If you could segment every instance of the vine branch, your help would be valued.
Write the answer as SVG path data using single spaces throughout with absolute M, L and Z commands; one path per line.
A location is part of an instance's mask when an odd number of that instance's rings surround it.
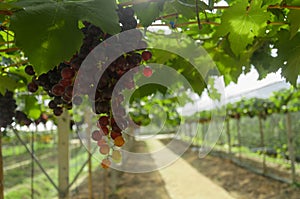
M 12 52 L 20 50 L 21 49 L 14 47 L 16 48 L 14 48 L 0 49 L 0 53 L 3 52 Z
M 139 4 L 143 3 L 152 2 L 159 2 L 162 0 L 134 0 L 136 1 L 131 1 L 125 2 L 118 4 L 121 6 L 130 6 Z M 270 5 L 269 4 L 268 9 L 283 9 L 285 8 L 293 10 L 300 10 L 300 6 L 283 5 Z M 223 9 L 227 9 L 231 7 L 229 6 L 214 6 L 213 9 L 218 9 L 222 10 Z M 207 10 L 209 10 L 208 8 Z

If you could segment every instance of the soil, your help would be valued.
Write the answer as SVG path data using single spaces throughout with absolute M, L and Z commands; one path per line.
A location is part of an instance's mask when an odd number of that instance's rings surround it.
M 99 168 L 92 174 L 93 182 L 93 198 L 96 199 L 154 199 L 170 199 L 166 190 L 164 182 L 161 177 L 158 171 L 148 173 L 140 174 L 136 174 L 121 172 L 116 171 L 111 169 L 105 170 Z M 77 189 L 72 192 L 71 197 L 73 199 L 89 199 L 88 195 L 89 191 L 87 178 Z M 133 151 L 141 153 L 143 152 L 147 152 L 147 148 L 145 142 L 133 142 Z M 113 174 L 116 179 L 116 183 L 112 183 L 112 178 Z M 111 187 L 110 184 L 115 184 L 115 190 Z M 144 164 L 142 163 L 131 163 L 135 166 L 139 166 L 136 164 Z
M 190 149 L 181 157 L 188 162 L 201 173 L 211 179 L 215 183 L 222 187 L 226 190 L 234 197 L 240 199 L 300 199 L 300 188 L 292 185 L 268 178 L 251 172 L 245 169 L 238 166 L 231 161 L 220 157 L 209 155 L 203 159 L 198 159 L 198 152 L 197 152 Z M 273 169 L 272 172 L 276 172 Z M 279 173 L 276 175 L 280 175 L 280 171 Z M 177 142 L 180 144 L 180 141 Z

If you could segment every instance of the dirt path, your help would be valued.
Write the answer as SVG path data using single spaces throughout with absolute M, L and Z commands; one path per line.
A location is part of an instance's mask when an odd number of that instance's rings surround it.
M 211 180 L 200 173 L 193 167 L 183 159 L 180 158 L 174 162 L 174 163 L 167 167 L 159 170 L 159 174 L 160 173 L 166 185 L 166 188 L 169 194 L 172 199 L 184 199 L 182 198 L 191 199 L 232 199 L 233 197 L 228 194 L 226 190 L 212 182 Z M 146 142 L 149 148 L 157 149 L 165 146 L 159 141 L 157 140 L 152 140 Z M 171 150 L 167 149 L 167 153 L 163 155 L 171 156 L 175 155 Z M 159 161 L 158 158 L 153 157 L 154 161 Z
M 140 174 L 136 174 L 114 171 L 110 169 L 106 172 L 107 177 L 105 179 L 105 174 L 102 169 L 98 168 L 92 175 L 93 181 L 93 199 L 171 199 L 168 194 L 165 188 L 165 184 L 160 175 L 158 171 L 148 173 Z M 74 199 L 88 199 L 88 183 L 86 179 L 77 188 L 72 191 L 71 198 Z M 147 145 L 143 142 L 133 142 L 133 151 L 141 153 L 147 152 Z M 116 190 L 114 192 L 111 186 L 112 182 L 112 178 L 113 172 L 116 172 L 116 182 L 115 186 Z M 133 167 L 144 163 L 140 162 L 131 162 Z M 105 191 L 107 193 L 105 198 L 104 194 Z
M 103 171 L 103 169 L 97 169 L 93 174 L 93 198 L 96 199 L 173 199 L 232 199 L 232 197 L 222 188 L 200 173 L 188 163 L 181 158 L 173 164 L 163 169 L 149 173 L 135 174 L 108 170 L 106 174 Z M 145 153 L 154 148 L 160 148 L 164 145 L 159 141 L 154 140 L 148 143 L 137 141 L 132 145 L 134 146 L 133 151 L 141 153 Z M 88 184 L 86 179 L 80 186 L 75 189 L 71 195 L 71 199 L 88 199 Z M 115 172 L 116 177 L 115 192 L 111 185 L 113 180 L 113 172 Z M 131 162 L 132 166 L 137 166 L 144 163 L 142 162 Z M 175 155 L 170 149 L 166 155 Z M 103 196 L 106 191 L 107 197 Z M 158 161 L 153 158 L 153 162 Z
M 185 152 L 182 158 L 186 161 L 192 166 L 215 183 L 222 187 L 226 190 L 234 197 L 240 199 L 300 199 L 300 188 L 265 177 L 255 174 L 247 170 L 236 165 L 229 160 L 209 155 L 203 159 L 198 159 L 198 152 L 190 150 Z M 182 141 L 177 141 L 179 147 Z

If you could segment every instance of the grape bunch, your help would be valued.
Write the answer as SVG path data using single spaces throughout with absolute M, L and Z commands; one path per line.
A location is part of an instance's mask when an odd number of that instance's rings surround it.
M 92 109 L 99 117 L 97 124 L 98 129 L 92 133 L 92 140 L 96 141 L 99 147 L 99 152 L 107 157 L 101 164 L 103 168 L 109 167 L 110 163 L 109 156 L 116 160 L 120 160 L 120 153 L 117 148 L 124 145 L 125 141 L 122 133 L 128 126 L 128 122 L 125 109 L 121 105 L 124 100 L 122 93 L 123 89 L 133 89 L 135 85 L 133 78 L 133 74 L 138 72 L 137 68 L 142 62 L 151 59 L 152 53 L 146 50 L 148 44 L 142 40 L 143 36 L 140 30 L 136 29 L 137 25 L 137 21 L 134 16 L 134 10 L 130 7 L 124 7 L 119 6 L 117 11 L 118 13 L 121 31 L 126 31 L 125 44 L 118 41 L 118 37 L 112 37 L 113 35 L 107 34 L 98 27 L 86 21 L 82 22 L 84 26 L 81 30 L 84 35 L 82 45 L 76 54 L 68 61 L 61 63 L 48 72 L 36 77 L 33 69 L 30 65 L 25 68 L 26 73 L 33 76 L 33 81 L 27 85 L 30 92 L 35 92 L 40 85 L 53 99 L 48 104 L 49 108 L 53 110 L 54 115 L 58 116 L 62 114 L 64 107 L 68 109 L 72 108 L 73 104 L 79 106 L 82 102 L 82 96 L 87 95 L 93 104 Z M 95 47 L 112 38 L 114 45 L 112 46 L 108 44 L 101 52 L 95 55 L 102 65 L 109 65 L 105 70 L 100 66 L 90 65 L 81 70 L 82 63 Z M 122 79 L 122 83 L 116 89 L 116 83 Z M 125 77 L 122 76 L 130 70 L 134 71 Z M 127 51 L 128 48 L 137 50 Z M 112 96 L 113 91 L 117 94 Z M 111 111 L 114 106 L 114 112 Z M 114 58 L 115 54 L 118 57 Z M 94 85 L 95 81 L 98 84 Z
M 7 90 L 3 96 L 0 92 L 0 128 L 5 128 L 13 122 L 13 117 L 15 116 L 16 102 L 13 98 L 13 92 L 8 91 Z
M 34 71 L 31 65 L 26 66 L 25 71 L 28 75 L 33 75 L 32 81 L 27 85 L 29 92 L 36 92 L 39 86 L 43 88 L 43 89 L 49 96 L 54 98 L 48 104 L 49 108 L 53 110 L 54 115 L 59 116 L 63 113 L 63 107 L 70 109 L 72 108 L 72 102 L 71 104 L 72 98 L 73 86 L 72 86 L 75 75 L 75 70 L 71 68 L 67 62 L 66 62 L 58 64 L 59 65 L 46 73 L 41 74 L 40 76 L 36 76 Z
M 17 110 L 15 116 L 16 123 L 17 123 L 22 126 L 28 126 L 33 122 L 32 120 L 28 118 L 27 114 L 21 111 Z

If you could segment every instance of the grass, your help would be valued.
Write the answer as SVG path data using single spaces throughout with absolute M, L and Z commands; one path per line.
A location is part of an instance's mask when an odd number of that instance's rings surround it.
M 31 168 L 29 164 L 23 168 L 19 169 L 15 169 L 5 174 L 5 189 L 6 187 L 5 198 L 8 199 L 24 199 L 31 198 L 31 190 L 30 186 L 31 182 L 30 170 Z M 39 167 L 38 169 L 36 165 L 36 173 L 34 177 L 34 188 L 35 198 L 40 198 L 44 199 L 51 198 L 57 196 L 57 191 L 48 180 L 44 174 L 40 172 Z M 88 155 L 84 147 L 82 147 L 77 149 L 77 151 L 73 151 L 70 158 L 70 166 L 69 170 L 70 182 L 74 178 L 81 166 L 87 159 Z M 56 184 L 58 183 L 57 162 L 56 158 L 51 158 L 43 161 L 43 165 L 44 165 L 47 172 L 51 177 Z M 100 164 L 96 160 L 92 159 L 93 169 Z M 81 176 L 87 175 L 87 165 L 81 174 Z
M 15 146 L 3 147 L 3 157 L 4 165 L 7 166 L 13 164 L 17 161 L 21 161 L 26 160 L 30 158 L 30 154 L 28 153 L 23 145 L 19 145 Z M 40 156 L 44 154 L 46 154 L 52 151 L 57 146 L 53 144 L 48 144 L 40 143 L 35 145 L 35 152 L 36 156 Z
M 263 155 L 261 154 L 259 154 L 251 151 L 249 148 L 245 147 L 241 146 L 243 147 L 233 147 L 231 148 L 232 152 L 238 154 L 240 150 L 242 155 L 250 158 L 261 159 L 262 161 Z M 276 158 L 268 156 L 266 156 L 266 162 L 268 163 L 272 163 L 277 164 L 284 167 L 285 169 L 289 169 L 290 168 L 290 164 L 289 161 L 283 158 L 278 157 Z M 222 151 L 227 153 L 228 151 L 228 145 L 227 147 L 223 145 L 217 145 L 217 143 L 214 147 L 214 150 L 217 150 Z M 200 139 L 196 139 L 194 138 L 192 143 L 197 146 L 199 146 L 202 144 L 202 140 Z M 186 136 L 182 136 L 182 140 L 186 142 L 190 142 L 190 137 Z M 296 164 L 296 169 L 299 169 L 300 171 L 300 164 Z

